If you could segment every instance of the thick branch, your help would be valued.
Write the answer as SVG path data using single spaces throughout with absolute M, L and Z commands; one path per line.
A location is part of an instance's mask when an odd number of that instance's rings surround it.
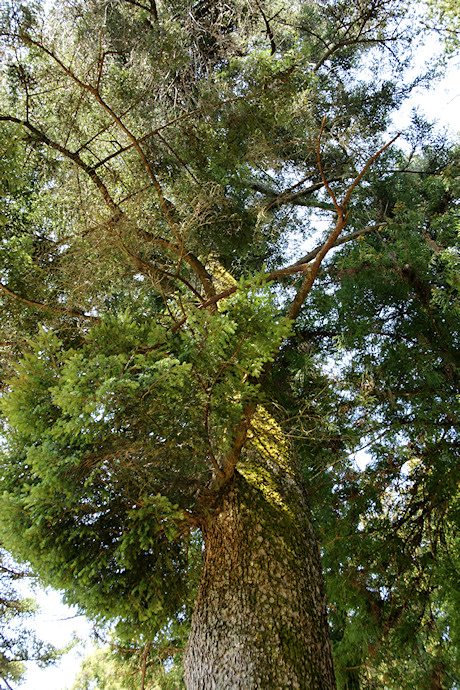
M 147 665 L 147 660 L 148 656 L 152 643 L 148 642 L 143 653 L 142 658 L 142 671 L 141 686 L 141 690 L 145 690 L 145 681 Z
M 317 145 L 318 164 L 325 188 L 328 190 L 336 209 L 337 219 L 335 227 L 328 240 L 313 252 L 314 258 L 313 263 L 302 264 L 298 263 L 281 271 L 283 275 L 288 275 L 287 271 L 297 272 L 302 269 L 305 273 L 305 278 L 290 307 L 287 315 L 292 321 L 296 319 L 304 302 L 312 287 L 317 275 L 322 261 L 331 248 L 338 243 L 344 243 L 339 241 L 339 236 L 346 224 L 348 215 L 345 209 L 353 191 L 368 169 L 376 159 L 397 137 L 393 139 L 370 158 L 349 188 L 341 204 L 337 200 L 326 179 L 321 161 L 320 146 L 324 125 L 324 120 Z M 247 435 L 257 407 L 257 402 L 251 401 L 245 405 L 240 422 L 236 428 L 232 446 L 229 453 L 221 464 L 224 477 L 215 476 L 210 491 L 217 491 L 230 480 L 233 475 L 240 458 L 241 451 L 247 440 Z M 266 376 L 271 364 L 267 363 L 257 381 L 260 385 Z M 351 233 L 348 237 L 341 239 L 348 241 L 361 234 Z M 363 233 L 372 230 L 366 228 Z M 306 258 L 311 258 L 308 254 Z
M 378 230 L 386 225 L 386 223 L 381 223 L 369 226 L 361 230 L 354 231 L 336 240 L 333 246 L 336 247 L 362 236 Z M 280 276 L 283 275 L 281 271 L 287 271 L 296 267 L 299 267 L 312 261 L 318 254 L 322 245 L 319 246 L 301 258 L 289 267 L 280 271 Z
M 240 458 L 241 451 L 247 440 L 247 435 L 253 418 L 257 408 L 257 403 L 252 401 L 247 404 L 243 410 L 240 422 L 237 426 L 235 432 L 232 446 L 230 451 L 221 463 L 221 472 L 213 477 L 212 481 L 208 488 L 208 491 L 213 493 L 218 491 L 229 482 L 233 475 Z
M 269 282 L 307 271 L 311 268 L 310 262 L 318 255 L 324 246 L 324 242 L 308 254 L 303 257 L 293 264 L 281 269 L 278 269 L 266 274 L 262 278 L 265 282 Z M 233 285 L 216 294 L 200 304 L 198 308 L 207 308 L 232 295 L 239 289 L 240 285 Z M 367 227 L 362 230 L 355 231 L 335 241 L 333 246 L 339 246 L 347 242 L 374 231 L 386 225 L 382 223 Z M 177 331 L 181 326 L 185 324 L 187 319 L 183 318 L 172 327 L 173 332 Z M 245 286 L 249 287 L 252 283 L 251 279 L 245 282 Z

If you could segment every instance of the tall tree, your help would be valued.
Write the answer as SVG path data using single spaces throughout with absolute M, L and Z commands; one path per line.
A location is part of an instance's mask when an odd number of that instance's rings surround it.
M 120 636 L 135 639 L 149 651 L 166 641 L 176 651 L 190 630 L 184 662 L 186 688 L 335 688 L 319 553 L 309 507 L 311 502 L 329 579 L 331 622 L 340 684 L 357 688 L 365 676 L 399 682 L 385 655 L 417 620 L 416 653 L 429 657 L 433 689 L 449 678 L 441 623 L 453 608 L 442 578 L 453 572 L 450 553 L 456 514 L 458 385 L 455 341 L 458 337 L 456 211 L 458 156 L 454 150 L 425 145 L 431 134 L 418 122 L 409 136 L 415 151 L 403 156 L 387 133 L 391 114 L 410 89 L 402 72 L 413 32 L 406 3 L 374 0 L 353 5 L 340 1 L 266 5 L 260 1 L 145 3 L 95 0 L 63 3 L 45 19 L 33 5 L 5 5 L 2 23 L 4 93 L 1 105 L 4 198 L 1 267 L 4 432 L 2 528 L 6 545 L 101 623 L 114 623 Z M 362 444 L 373 446 L 376 463 L 360 475 L 347 459 Z

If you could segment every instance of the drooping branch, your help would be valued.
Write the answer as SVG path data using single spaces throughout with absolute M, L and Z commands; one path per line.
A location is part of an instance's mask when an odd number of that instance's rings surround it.
M 109 224 L 112 228 L 123 215 L 119 205 L 113 199 L 106 185 L 96 170 L 96 166 L 90 166 L 83 160 L 78 152 L 73 152 L 66 147 L 52 140 L 43 132 L 28 121 L 12 116 L 0 115 L 0 121 L 11 122 L 22 126 L 33 134 L 38 141 L 59 152 L 74 163 L 87 174 L 99 190 L 103 198 L 113 213 Z M 206 271 L 204 267 L 194 255 L 177 248 L 171 243 L 167 243 L 167 248 L 180 255 L 191 267 L 197 275 L 203 286 L 206 297 L 210 298 L 215 295 L 215 291 L 210 274 Z M 154 187 L 161 198 L 162 206 L 168 217 L 170 223 L 175 229 L 176 239 L 180 238 L 177 225 L 172 216 L 172 205 L 165 198 L 156 178 L 152 173 L 150 177 Z M 140 150 L 149 171 L 151 170 L 142 150 Z M 107 106 L 115 121 L 118 121 L 112 110 Z M 188 286 L 197 297 L 199 295 L 192 287 Z M 134 141 L 133 145 L 137 145 L 137 140 L 131 136 Z M 78 85 L 83 84 L 76 77 Z M 150 265 L 148 271 L 152 274 L 152 269 Z M 126 252 L 126 246 L 121 248 Z M 127 132 L 126 127 L 122 130 Z

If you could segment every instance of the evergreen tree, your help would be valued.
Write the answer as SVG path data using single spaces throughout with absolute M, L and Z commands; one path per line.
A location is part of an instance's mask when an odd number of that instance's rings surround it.
M 394 0 L 368 0 L 352 5 L 339 0 L 266 4 L 258 1 L 66 1 L 46 16 L 33 4 L 5 4 L 1 21 L 4 90 L 0 106 L 3 196 L 0 271 L 4 447 L 2 454 L 2 533 L 6 546 L 102 625 L 114 625 L 118 637 L 157 659 L 162 648 L 183 651 L 186 688 L 335 688 L 316 530 L 326 571 L 331 635 L 340 687 L 455 687 L 458 514 L 458 153 L 418 120 L 404 136 L 414 150 L 407 155 L 388 132 L 392 113 L 411 89 L 403 73 L 416 32 L 410 5 Z M 351 459 L 363 445 L 372 455 L 372 464 L 360 472 Z

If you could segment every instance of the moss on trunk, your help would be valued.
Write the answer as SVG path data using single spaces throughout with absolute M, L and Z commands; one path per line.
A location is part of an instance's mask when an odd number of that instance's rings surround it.
M 191 633 L 185 659 L 185 677 L 188 690 L 244 690 L 292 688 L 326 690 L 335 688 L 335 684 L 328 633 L 322 576 L 318 549 L 309 518 L 309 512 L 300 478 L 291 465 L 287 466 L 285 452 L 280 452 L 280 462 L 274 462 L 272 452 L 258 448 L 254 438 L 252 448 L 232 480 L 219 497 L 213 510 L 207 516 L 202 525 L 205 547 L 204 569 L 193 618 Z

